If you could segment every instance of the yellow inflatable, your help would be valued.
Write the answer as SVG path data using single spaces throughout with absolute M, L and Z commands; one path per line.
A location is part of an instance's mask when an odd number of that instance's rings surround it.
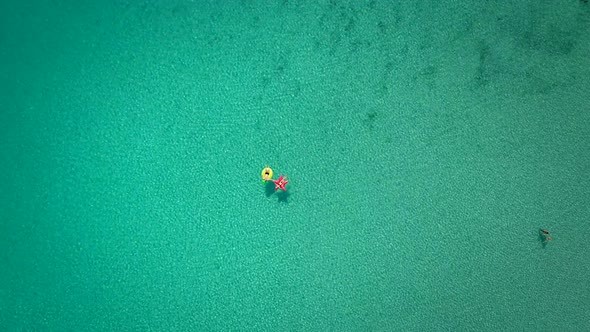
M 262 170 L 261 174 L 262 180 L 265 182 L 272 179 L 273 174 L 273 170 L 269 167 L 266 167 Z

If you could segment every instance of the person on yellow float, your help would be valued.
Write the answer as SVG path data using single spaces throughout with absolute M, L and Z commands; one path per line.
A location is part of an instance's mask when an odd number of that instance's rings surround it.
M 265 167 L 262 171 L 261 176 L 263 181 L 266 182 L 269 180 L 272 180 L 273 174 L 273 170 L 269 167 Z

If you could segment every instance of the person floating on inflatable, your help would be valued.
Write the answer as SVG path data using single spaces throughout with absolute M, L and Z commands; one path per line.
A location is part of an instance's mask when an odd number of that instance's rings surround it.
M 289 181 L 282 175 L 281 174 L 278 180 L 273 180 L 273 181 L 275 184 L 275 191 L 277 191 L 279 189 L 286 191 L 286 185 L 287 185 Z
M 289 182 L 286 177 L 282 176 L 281 174 L 277 180 L 272 179 L 273 175 L 273 171 L 270 167 L 266 167 L 262 170 L 261 175 L 261 177 L 264 183 L 267 183 L 269 180 L 275 183 L 275 192 L 280 189 L 284 191 L 287 191 L 286 186 Z
M 273 174 L 273 170 L 269 167 L 265 167 L 262 171 L 261 176 L 264 183 L 265 181 L 265 184 L 268 180 L 272 180 Z

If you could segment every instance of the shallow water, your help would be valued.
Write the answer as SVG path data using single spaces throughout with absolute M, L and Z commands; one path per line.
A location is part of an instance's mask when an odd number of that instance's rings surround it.
M 0 4 L 0 260 L 0 329 L 5 330 L 235 330 L 454 331 L 543 330 L 580 331 L 590 329 L 585 308 L 590 307 L 588 226 L 590 218 L 590 113 L 587 106 L 590 95 L 590 6 L 583 1 L 511 1 L 505 4 L 430 1 L 418 3 L 370 1 L 247 2 L 189 1 L 58 3 L 43 1 L 34 6 L 14 1 Z M 288 192 L 279 194 L 261 184 L 260 171 L 266 165 L 289 177 Z M 544 244 L 538 229 L 550 229 L 553 240 Z

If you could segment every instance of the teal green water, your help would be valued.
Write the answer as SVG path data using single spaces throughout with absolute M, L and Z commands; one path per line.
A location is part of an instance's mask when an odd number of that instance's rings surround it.
M 170 1 L 39 2 L 35 5 L 4 1 L 0 6 L 0 330 L 17 331 L 589 331 L 590 283 L 590 177 L 590 5 L 582 1 L 447 1 L 274 1 Z M 287 195 L 275 195 L 261 184 L 260 173 L 265 164 L 290 178 Z M 539 236 L 539 228 L 550 229 L 553 240 L 544 245 Z

